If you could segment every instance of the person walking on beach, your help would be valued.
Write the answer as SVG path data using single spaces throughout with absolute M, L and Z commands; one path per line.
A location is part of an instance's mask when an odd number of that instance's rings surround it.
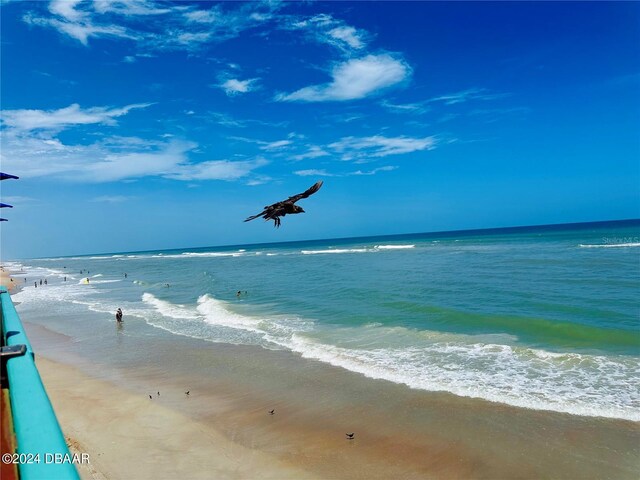
M 35 288 L 39 287 L 38 286 L 37 281 L 35 282 L 34 283 Z
M 41 286 L 43 283 L 41 278 L 39 283 L 40 283 Z
M 120 323 L 124 320 L 122 320 L 123 314 L 121 308 L 118 308 L 115 315 L 116 319 L 117 322 Z

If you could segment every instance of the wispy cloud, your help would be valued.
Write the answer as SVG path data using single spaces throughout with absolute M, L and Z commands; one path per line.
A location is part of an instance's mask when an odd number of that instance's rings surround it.
M 275 13 L 281 6 L 279 2 L 251 2 L 234 4 L 230 6 L 220 4 L 208 9 L 199 9 L 199 5 L 171 4 L 149 0 L 95 0 L 88 2 L 77 0 L 52 0 L 46 13 L 34 9 L 22 18 L 31 25 L 55 29 L 62 34 L 78 41 L 83 45 L 88 46 L 89 40 L 109 37 L 128 39 L 136 42 L 140 48 L 147 50 L 195 50 L 208 43 L 224 41 L 237 36 L 244 31 L 269 22 Z
M 300 176 L 312 176 L 335 177 L 360 176 L 370 176 L 375 175 L 380 172 L 386 172 L 395 170 L 399 167 L 395 166 L 383 166 L 368 171 L 364 171 L 360 170 L 342 173 L 331 173 L 324 169 L 310 169 L 294 171 L 293 174 Z
M 160 140 L 149 140 L 136 137 L 112 136 L 93 143 L 66 143 L 57 136 L 61 131 L 91 124 L 115 125 L 115 118 L 125 115 L 135 108 L 146 108 L 150 104 L 134 104 L 119 108 L 101 107 L 82 108 L 76 103 L 68 107 L 56 110 L 6 110 L 2 112 L 2 129 L 0 133 L 0 160 L 19 175 L 26 178 L 43 177 L 53 177 L 71 181 L 96 182 L 108 182 L 154 176 L 183 180 L 236 180 L 247 176 L 255 169 L 266 164 L 266 160 L 260 159 L 233 161 L 218 160 L 193 163 L 188 154 L 198 147 L 196 143 L 166 135 Z
M 321 147 L 316 145 L 312 145 L 314 146 L 309 146 L 307 152 L 293 156 L 293 160 L 300 161 L 300 160 L 317 158 L 331 155 Z
M 329 173 L 324 169 L 308 169 L 304 170 L 300 170 L 292 172 L 296 175 L 301 176 L 321 176 L 328 177 L 337 176 L 337 175 Z
M 329 147 L 341 154 L 343 160 L 362 160 L 368 158 L 378 158 L 393 155 L 405 154 L 417 151 L 430 150 L 435 148 L 437 141 L 435 137 L 431 136 L 420 138 L 415 138 L 403 136 L 397 137 L 388 137 L 377 135 L 368 137 L 346 137 L 337 142 L 330 144 Z
M 156 6 L 156 2 L 144 0 L 93 0 L 93 6 L 96 12 L 103 14 L 108 13 L 112 13 L 125 16 L 135 16 L 162 15 L 179 9 L 171 8 L 161 8 Z M 57 0 L 60 1 L 67 1 L 65 0 Z
M 271 151 L 276 150 L 278 150 L 287 147 L 293 144 L 293 141 L 289 140 L 277 140 L 279 141 L 269 142 L 264 144 L 259 147 L 263 150 Z
M 27 23 L 34 26 L 51 27 L 66 35 L 77 40 L 82 44 L 87 46 L 89 37 L 94 37 L 98 38 L 110 36 L 135 40 L 139 39 L 139 37 L 125 28 L 117 25 L 95 25 L 89 18 L 78 21 L 70 21 L 66 18 L 46 18 L 31 14 L 26 14 L 22 19 Z M 65 12 L 67 16 L 71 13 Z
M 364 30 L 358 29 L 345 23 L 344 21 L 337 19 L 327 14 L 319 14 L 309 18 L 284 21 L 281 26 L 286 29 L 303 31 L 316 42 L 328 44 L 341 50 L 347 52 L 355 51 L 363 49 L 367 44 L 369 40 L 370 34 Z
M 275 97 L 277 101 L 307 102 L 342 101 L 360 99 L 372 95 L 382 90 L 398 84 L 409 78 L 412 72 L 411 68 L 405 61 L 387 54 L 369 55 L 362 58 L 353 59 L 337 64 L 331 72 L 332 81 L 325 84 L 305 87 L 289 94 L 280 94 Z
M 285 128 L 289 125 L 289 121 L 274 122 L 270 122 L 257 119 L 238 119 L 226 113 L 220 112 L 207 112 L 207 119 L 221 126 L 232 128 L 248 128 L 257 125 L 268 127 L 282 129 L 280 128 Z
M 384 167 L 379 167 L 372 170 L 366 171 L 358 170 L 354 172 L 351 173 L 351 175 L 362 176 L 360 175 L 367 176 L 374 175 L 380 172 L 384 172 L 396 170 L 399 167 L 395 166 L 382 166 Z
M 258 145 L 261 150 L 270 151 L 275 151 L 283 149 L 293 145 L 294 141 L 290 138 L 295 138 L 295 134 L 290 134 L 288 139 L 285 139 L 273 141 L 266 141 L 258 139 L 236 136 L 228 137 L 232 140 L 234 140 Z
M 53 14 L 63 18 L 68 21 L 80 21 L 86 19 L 88 15 L 86 12 L 75 9 L 83 0 L 52 0 L 49 5 L 49 11 Z
M 45 139 L 34 136 L 18 137 L 6 134 L 2 139 L 2 163 L 11 166 L 12 172 L 17 172 L 22 178 L 51 177 L 73 182 L 101 183 L 155 176 L 184 181 L 203 180 L 220 180 L 233 181 L 249 176 L 253 170 L 265 165 L 268 161 L 261 159 L 235 161 L 227 160 L 215 160 L 196 163 L 190 161 L 189 153 L 199 147 L 196 143 L 184 140 L 174 139 L 167 141 L 144 141 L 137 139 L 120 138 L 83 145 L 78 144 L 68 145 L 57 139 Z
M 364 47 L 365 45 L 362 38 L 363 37 L 362 33 L 358 32 L 354 27 L 346 26 L 342 26 L 331 29 L 327 32 L 329 36 L 337 40 L 338 41 L 346 43 L 350 47 L 355 49 L 359 49 Z
M 36 199 L 31 197 L 21 196 L 8 196 L 4 197 L 3 195 L 2 200 L 3 202 L 7 202 L 13 205 L 18 205 L 30 203 L 36 201 Z
M 236 180 L 246 177 L 256 169 L 270 163 L 262 158 L 257 158 L 252 160 L 240 161 L 218 160 L 201 162 L 196 164 L 187 164 L 177 165 L 174 172 L 163 175 L 168 178 L 185 181 L 202 180 L 225 180 L 229 181 Z
M 255 78 L 251 79 L 244 80 L 234 79 L 228 79 L 223 81 L 217 86 L 223 90 L 228 96 L 234 96 L 239 94 L 246 93 L 256 90 L 258 87 L 259 78 Z
M 115 118 L 126 114 L 133 109 L 148 108 L 152 103 L 133 104 L 118 108 L 100 107 L 93 107 L 82 109 L 77 103 L 57 110 L 34 110 L 30 109 L 10 110 L 3 110 L 1 122 L 3 126 L 22 131 L 38 129 L 45 129 L 56 130 L 75 125 L 100 124 L 115 125 Z
M 422 114 L 427 112 L 430 108 L 425 104 L 428 102 L 420 102 L 401 104 L 396 104 L 392 103 L 387 100 L 383 100 L 380 104 L 381 106 L 390 111 L 396 113 L 403 113 Z
M 493 100 L 506 97 L 511 94 L 505 93 L 492 93 L 488 90 L 484 88 L 471 88 L 466 90 L 454 93 L 443 95 L 429 99 L 427 102 L 442 102 L 447 105 L 452 105 L 473 100 Z
M 96 197 L 90 200 L 91 202 L 106 203 L 122 203 L 127 202 L 135 198 L 133 197 L 120 195 L 116 195 L 110 196 L 107 195 Z

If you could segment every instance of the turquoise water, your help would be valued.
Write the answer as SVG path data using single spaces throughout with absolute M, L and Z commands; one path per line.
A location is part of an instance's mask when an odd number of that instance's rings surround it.
M 67 318 L 85 314 L 95 322 L 113 323 L 115 308 L 122 307 L 129 334 L 136 334 L 136 322 L 167 333 L 225 343 L 258 345 L 270 349 L 283 349 L 367 375 L 429 391 L 443 391 L 525 407 L 589 415 L 640 420 L 640 221 L 550 228 L 366 238 L 27 260 L 13 266 L 25 269 L 27 287 L 13 297 L 26 321 L 46 317 L 61 328 Z M 46 277 L 49 285 L 35 288 L 32 281 Z M 77 324 L 74 331 L 81 331 L 85 324 Z

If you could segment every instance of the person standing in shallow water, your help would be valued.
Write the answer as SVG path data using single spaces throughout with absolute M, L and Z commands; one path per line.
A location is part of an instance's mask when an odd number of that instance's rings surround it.
M 117 322 L 120 323 L 124 320 L 122 320 L 123 314 L 121 308 L 118 308 L 115 315 L 116 319 Z

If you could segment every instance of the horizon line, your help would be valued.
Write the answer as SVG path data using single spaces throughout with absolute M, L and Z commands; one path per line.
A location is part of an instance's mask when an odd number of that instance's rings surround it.
M 491 232 L 515 233 L 522 230 L 547 228 L 559 230 L 566 228 L 585 226 L 594 226 L 606 224 L 640 224 L 640 218 L 630 218 L 632 219 L 602 220 L 578 222 L 509 226 L 467 229 L 447 230 L 420 232 L 383 234 L 348 237 L 323 238 L 300 240 L 293 240 L 277 242 L 267 242 L 251 243 L 184 247 L 113 252 L 61 255 L 53 258 L 62 258 L 107 255 L 134 254 L 142 254 L 163 251 L 198 250 L 205 249 L 222 248 L 226 249 L 238 247 L 248 247 L 270 245 L 291 244 L 307 242 L 341 241 L 350 240 L 393 237 L 414 236 L 420 235 L 429 236 L 460 235 L 469 235 L 482 232 L 486 233 Z M 53 257 L 35 257 L 16 260 L 37 260 Z

